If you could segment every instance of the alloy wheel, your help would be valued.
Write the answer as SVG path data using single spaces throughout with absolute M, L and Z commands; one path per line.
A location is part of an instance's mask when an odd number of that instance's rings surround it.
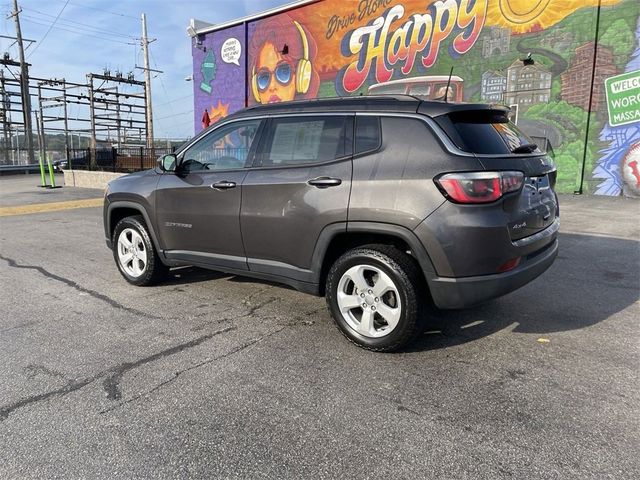
M 118 238 L 117 247 L 118 260 L 123 271 L 132 277 L 137 278 L 144 274 L 148 262 L 147 251 L 142 237 L 139 232 L 131 228 L 126 228 L 120 234 Z
M 402 312 L 402 308 L 398 288 L 389 275 L 377 267 L 370 265 L 357 265 L 348 269 L 342 276 L 338 284 L 337 293 L 337 301 L 340 312 L 349 327 L 361 335 L 372 338 L 384 337 L 392 332 L 400 320 Z

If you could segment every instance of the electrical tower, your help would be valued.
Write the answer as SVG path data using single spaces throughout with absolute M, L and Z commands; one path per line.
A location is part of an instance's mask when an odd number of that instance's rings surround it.
M 146 94 L 144 90 L 145 82 L 135 80 L 132 72 L 125 77 L 119 72 L 112 76 L 108 70 L 101 74 L 87 74 L 89 109 L 89 114 L 91 122 L 91 147 L 95 158 L 95 151 L 98 146 L 96 136 L 101 135 L 103 139 L 108 140 L 113 144 L 112 135 L 114 132 L 117 146 L 134 143 L 139 145 L 144 143 L 148 137 L 147 124 L 148 126 Z M 138 90 L 131 92 L 126 89 L 127 86 L 142 87 L 142 91 Z
M 37 98 L 36 121 L 40 159 L 47 158 L 47 132 L 64 133 L 64 155 L 67 159 L 73 156 L 73 131 L 88 134 L 91 152 L 91 165 L 96 166 L 96 149 L 104 147 L 143 146 L 154 148 L 153 123 L 151 100 L 151 72 L 163 73 L 149 67 L 149 44 L 156 40 L 147 38 L 146 17 L 142 13 L 142 34 L 141 43 L 144 59 L 144 67 L 134 66 L 144 71 L 144 81 L 137 81 L 131 71 L 126 76 L 119 72 L 113 74 L 105 69 L 103 73 L 90 73 L 86 75 L 86 83 L 77 83 L 55 78 L 48 79 L 29 77 L 29 64 L 25 62 L 24 45 L 35 41 L 22 38 L 17 0 L 13 0 L 13 12 L 8 16 L 15 21 L 16 37 L 0 36 L 16 41 L 19 52 L 19 61 L 12 59 L 9 53 L 4 53 L 0 60 L 0 65 L 5 66 L 9 76 L 0 67 L 0 118 L 3 130 L 1 140 L 4 152 L 0 152 L 0 162 L 18 164 L 35 162 L 32 122 L 32 104 Z M 28 152 L 26 163 L 19 155 Z M 72 107 L 76 115 L 69 115 Z M 25 142 L 21 145 L 21 133 Z M 80 148 L 80 138 L 76 144 Z M 14 148 L 14 134 L 16 139 Z M 59 139 L 55 142 L 60 145 Z

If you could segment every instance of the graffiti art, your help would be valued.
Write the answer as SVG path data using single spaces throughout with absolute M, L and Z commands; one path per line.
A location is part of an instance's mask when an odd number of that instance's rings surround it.
M 249 105 L 322 97 L 373 94 L 410 94 L 434 101 L 465 101 L 504 104 L 511 108 L 510 118 L 554 156 L 558 169 L 558 191 L 565 192 L 581 191 L 609 195 L 632 194 L 633 168 L 640 125 L 640 102 L 633 104 L 633 72 L 639 71 L 638 56 L 640 2 L 635 0 L 324 0 L 290 8 L 272 16 L 259 17 L 230 27 L 201 32 L 193 38 L 195 112 L 194 125 L 200 130 L 204 111 L 212 112 L 219 105 L 228 105 L 228 114 Z M 212 57 L 216 61 L 215 79 L 211 74 Z M 605 90 L 607 80 L 615 90 Z M 620 109 L 610 119 L 609 110 Z M 226 62 L 225 55 L 237 61 Z

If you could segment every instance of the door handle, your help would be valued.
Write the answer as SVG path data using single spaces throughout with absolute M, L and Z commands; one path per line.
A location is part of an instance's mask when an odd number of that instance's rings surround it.
M 307 184 L 314 186 L 318 188 L 326 188 L 334 186 L 338 186 L 342 184 L 342 179 L 330 177 L 322 176 L 307 181 Z
M 211 187 L 213 189 L 219 190 L 223 190 L 230 189 L 236 187 L 236 183 L 234 182 L 228 181 L 224 180 L 226 181 L 222 181 L 212 184 Z

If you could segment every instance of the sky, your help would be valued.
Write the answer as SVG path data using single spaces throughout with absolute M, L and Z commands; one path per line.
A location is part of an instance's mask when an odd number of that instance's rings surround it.
M 25 52 L 31 76 L 42 78 L 64 78 L 70 82 L 85 83 L 87 73 L 101 73 L 108 67 L 112 74 L 117 70 L 126 73 L 133 70 L 137 80 L 143 80 L 143 71 L 134 67 L 143 65 L 140 43 L 141 31 L 141 14 L 146 13 L 148 36 L 157 40 L 150 44 L 151 68 L 163 71 L 152 78 L 152 96 L 155 138 L 186 138 L 193 135 L 193 84 L 184 80 L 192 73 L 191 42 L 186 30 L 191 18 L 217 24 L 286 4 L 288 0 L 48 0 L 19 0 L 22 36 L 35 41 Z M 15 24 L 13 19 L 7 17 L 13 9 L 12 1 L 0 0 L 1 12 L 0 35 L 15 36 Z M 0 53 L 9 52 L 12 59 L 18 60 L 18 50 L 11 40 L 0 38 Z

